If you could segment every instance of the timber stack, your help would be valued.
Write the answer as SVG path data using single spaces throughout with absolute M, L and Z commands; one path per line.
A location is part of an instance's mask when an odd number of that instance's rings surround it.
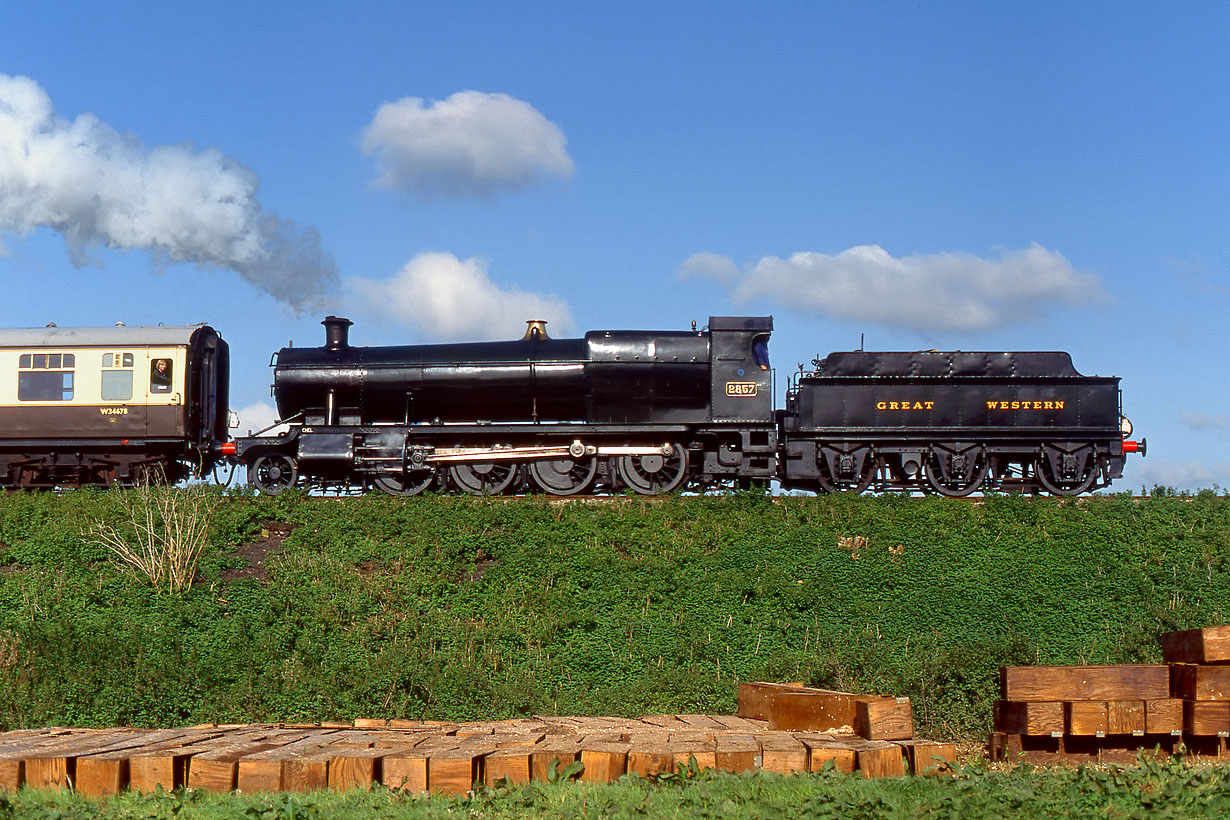
M 954 745 L 914 739 L 908 698 L 872 697 L 767 683 L 740 686 L 740 715 L 653 715 L 635 719 L 611 717 L 538 717 L 490 722 L 452 723 L 430 721 L 358 720 L 353 723 L 208 725 L 177 729 L 64 729 L 18 730 L 0 733 L 0 791 L 21 788 L 71 788 L 85 795 L 104 796 L 126 790 L 147 791 L 185 787 L 227 792 L 338 790 L 384 785 L 390 789 L 445 794 L 465 793 L 476 786 L 567 778 L 606 783 L 626 774 L 654 777 L 684 770 L 765 771 L 787 774 L 833 769 L 871 777 L 947 772 L 955 761 Z
M 787 731 L 809 748 L 809 770 L 818 771 L 828 765 L 844 772 L 858 771 L 867 777 L 889 776 L 950 771 L 956 757 L 954 744 L 914 738 L 911 702 L 908 697 L 857 694 L 786 684 L 758 682 L 740 684 L 737 715 L 743 718 L 764 721 L 770 731 Z
M 990 749 L 991 759 L 1042 762 L 1070 760 L 1129 762 L 1142 752 L 1158 751 L 1171 755 L 1182 749 L 1192 754 L 1222 757 L 1230 752 L 1230 625 L 1166 633 L 1161 638 L 1164 663 L 1102 666 L 1020 666 L 1000 669 L 1001 700 L 996 703 Z

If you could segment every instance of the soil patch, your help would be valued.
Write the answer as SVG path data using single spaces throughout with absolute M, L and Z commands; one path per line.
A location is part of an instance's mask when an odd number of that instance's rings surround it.
M 240 545 L 234 555 L 245 562 L 244 566 L 233 567 L 223 570 L 220 575 L 222 581 L 235 581 L 249 579 L 264 582 L 269 578 L 265 565 L 267 559 L 281 551 L 285 540 L 298 525 L 290 523 L 269 521 L 262 523 L 261 539 Z

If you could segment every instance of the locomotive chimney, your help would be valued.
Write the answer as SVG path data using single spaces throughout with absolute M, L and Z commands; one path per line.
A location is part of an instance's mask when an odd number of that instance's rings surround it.
M 333 351 L 337 351 L 348 347 L 348 328 L 354 323 L 346 318 L 329 315 L 320 323 L 326 327 L 326 348 Z
M 547 321 L 543 320 L 527 320 L 527 329 L 522 341 L 529 341 L 537 339 L 542 340 L 550 339 L 546 329 Z

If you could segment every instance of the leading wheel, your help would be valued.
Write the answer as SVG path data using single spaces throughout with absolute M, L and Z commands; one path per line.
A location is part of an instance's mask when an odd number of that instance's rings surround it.
M 452 465 L 449 469 L 449 474 L 460 489 L 469 495 L 496 495 L 507 491 L 519 474 L 519 466 L 512 462 L 464 462 Z
M 412 496 L 422 493 L 431 486 L 436 477 L 436 471 L 432 469 L 422 469 L 399 474 L 381 475 L 373 478 L 373 485 L 385 493 L 396 496 Z
M 623 484 L 638 494 L 647 495 L 658 495 L 668 493 L 680 487 L 687 476 L 689 461 L 686 449 L 676 442 L 663 445 L 660 453 L 618 456 L 615 461 L 616 470 Z
M 535 484 L 545 492 L 553 495 L 564 496 L 574 495 L 583 492 L 592 486 L 598 470 L 597 462 L 592 456 L 579 459 L 565 458 L 533 462 L 529 468 L 529 473 Z
M 298 476 L 295 461 L 289 456 L 282 453 L 267 453 L 257 457 L 248 467 L 248 482 L 261 492 L 270 495 L 276 495 L 295 485 Z

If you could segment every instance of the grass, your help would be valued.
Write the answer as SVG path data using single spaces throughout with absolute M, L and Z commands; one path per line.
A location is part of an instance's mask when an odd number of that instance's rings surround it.
M 540 499 L 259 497 L 213 491 L 209 536 L 191 589 L 162 595 L 87 533 L 126 519 L 123 493 L 79 492 L 0 496 L 0 728 L 53 725 L 181 725 L 207 721 L 346 720 L 358 717 L 493 719 L 539 713 L 636 715 L 659 712 L 733 712 L 739 680 L 797 680 L 821 687 L 911 696 L 919 734 L 944 739 L 985 739 L 1001 664 L 1159 662 L 1158 634 L 1167 630 L 1230 622 L 1230 506 L 1216 493 L 1066 500 L 993 497 L 979 503 L 935 498 L 773 498 L 760 494 L 652 500 L 628 497 L 602 503 Z M 244 550 L 270 521 L 293 525 L 288 538 L 252 573 Z
M 64 793 L 25 790 L 0 797 L 0 817 L 113 818 L 180 818 L 184 820 L 241 817 L 295 820 L 306 818 L 696 818 L 757 818 L 761 820 L 799 816 L 853 820 L 864 818 L 1140 818 L 1230 817 L 1230 769 L 1222 766 L 1191 766 L 1172 760 L 1131 767 L 1094 767 L 1040 771 L 1023 767 L 1010 771 L 992 771 L 982 767 L 968 767 L 953 777 L 873 780 L 831 773 L 787 777 L 763 773 L 738 775 L 703 773 L 695 777 L 650 781 L 628 776 L 613 784 L 534 783 L 519 787 L 479 791 L 471 796 L 455 798 L 407 796 L 381 789 L 366 792 L 254 795 L 181 792 L 146 795 L 127 794 L 101 801 Z

